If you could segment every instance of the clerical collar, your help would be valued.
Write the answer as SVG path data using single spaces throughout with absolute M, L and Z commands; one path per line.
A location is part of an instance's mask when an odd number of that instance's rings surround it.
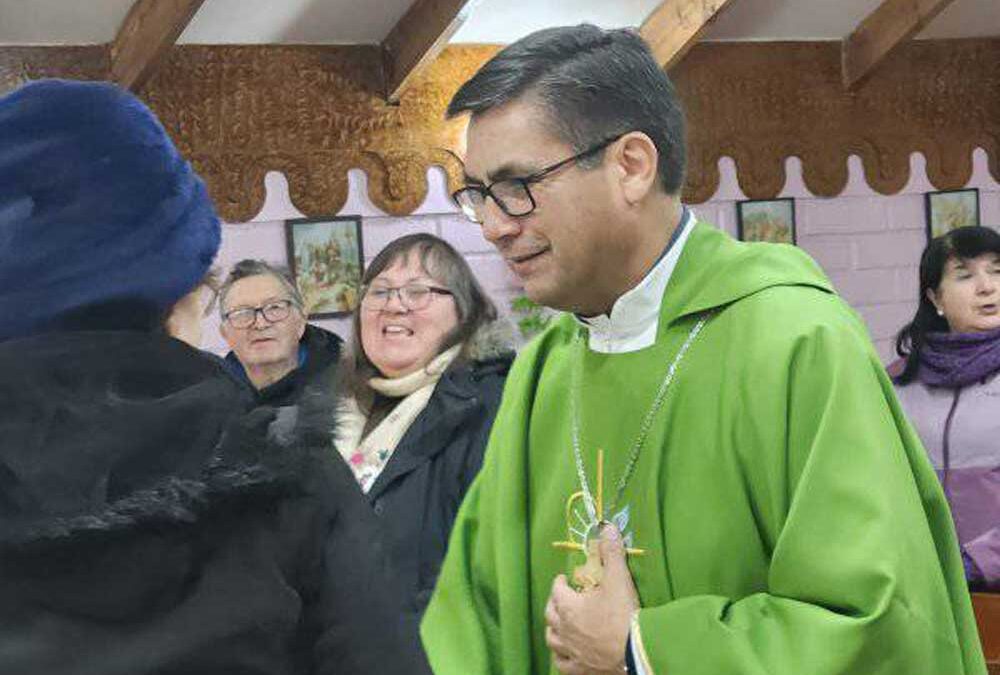
M 688 208 L 684 206 L 679 224 L 657 262 L 639 283 L 616 300 L 610 313 L 591 317 L 574 316 L 578 322 L 589 329 L 588 347 L 593 351 L 601 353 L 627 353 L 646 348 L 655 343 L 663 295 L 696 219 Z

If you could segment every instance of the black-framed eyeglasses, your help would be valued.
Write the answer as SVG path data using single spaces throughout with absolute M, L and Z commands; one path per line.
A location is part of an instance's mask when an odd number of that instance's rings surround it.
M 418 311 L 427 307 L 434 295 L 453 295 L 451 291 L 447 289 L 418 283 L 412 283 L 397 287 L 392 287 L 379 285 L 366 287 L 361 302 L 362 308 L 369 311 L 381 311 L 387 306 L 393 294 L 397 295 L 403 307 L 411 311 Z
M 452 196 L 466 217 L 472 222 L 479 223 L 483 222 L 487 196 L 492 198 L 499 208 L 509 217 L 521 217 L 529 215 L 538 206 L 528 186 L 540 182 L 562 168 L 599 152 L 625 134 L 619 134 L 602 141 L 577 154 L 550 165 L 528 176 L 500 180 L 487 185 L 468 185 L 454 192 Z
M 234 328 L 243 329 L 254 325 L 259 312 L 268 323 L 277 323 L 287 319 L 295 303 L 289 299 L 284 299 L 269 302 L 261 306 L 236 308 L 223 314 L 223 319 Z

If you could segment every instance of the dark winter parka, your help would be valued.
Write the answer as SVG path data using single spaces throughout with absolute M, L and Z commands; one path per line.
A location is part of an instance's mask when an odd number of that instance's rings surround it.
M 244 368 L 234 352 L 229 352 L 225 357 L 225 364 L 236 379 L 245 385 L 254 398 L 257 404 L 279 407 L 296 405 L 307 391 L 313 391 L 335 381 L 336 371 L 341 355 L 343 340 L 336 334 L 317 326 L 308 323 L 299 344 L 301 365 L 277 381 L 259 390 L 255 389 L 247 376 Z M 324 393 L 332 395 L 332 390 Z
M 0 673 L 7 675 L 277 675 L 307 673 L 427 673 L 418 645 L 398 628 L 400 617 L 371 515 L 344 464 L 330 460 L 328 417 L 312 426 L 308 410 L 301 414 L 294 434 L 282 443 L 266 434 L 275 412 L 260 407 L 246 415 L 246 402 L 220 362 L 164 335 L 108 331 L 52 334 L 0 343 Z
M 499 327 L 477 337 L 468 358 L 454 363 L 441 377 L 427 405 L 405 433 L 389 461 L 366 495 L 386 534 L 390 558 L 408 597 L 408 610 L 417 622 L 430 599 L 445 554 L 452 525 L 465 493 L 480 469 L 493 421 L 499 406 L 505 380 L 514 356 Z

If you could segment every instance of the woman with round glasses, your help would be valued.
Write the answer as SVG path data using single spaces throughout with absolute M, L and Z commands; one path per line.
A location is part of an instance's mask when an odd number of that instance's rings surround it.
M 364 275 L 362 300 L 353 318 L 353 361 L 346 370 L 346 398 L 341 406 L 336 444 L 388 534 L 391 561 L 395 564 L 415 620 L 422 614 L 434 587 L 454 517 L 466 491 L 478 471 L 512 357 L 510 342 L 501 331 L 495 306 L 477 282 L 464 258 L 446 242 L 430 234 L 412 234 L 393 241 L 374 259 Z

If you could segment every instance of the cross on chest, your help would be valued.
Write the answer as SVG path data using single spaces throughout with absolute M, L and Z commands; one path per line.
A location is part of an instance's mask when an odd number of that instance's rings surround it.
M 578 501 L 586 498 L 582 491 L 572 494 L 568 499 L 566 505 L 567 540 L 552 542 L 552 546 L 557 549 L 583 552 L 586 556 L 585 563 L 574 568 L 572 582 L 581 591 L 590 590 L 599 586 L 603 576 L 603 566 L 600 558 L 599 547 L 601 530 L 611 524 L 605 519 L 603 493 L 603 450 L 597 449 L 597 469 L 596 492 L 594 503 L 594 517 L 588 522 L 580 523 L 586 528 L 582 532 L 577 529 L 575 519 L 582 519 L 574 507 Z M 644 549 L 626 547 L 626 556 L 640 556 L 646 554 Z M 574 541 L 573 534 L 580 537 L 582 541 Z

